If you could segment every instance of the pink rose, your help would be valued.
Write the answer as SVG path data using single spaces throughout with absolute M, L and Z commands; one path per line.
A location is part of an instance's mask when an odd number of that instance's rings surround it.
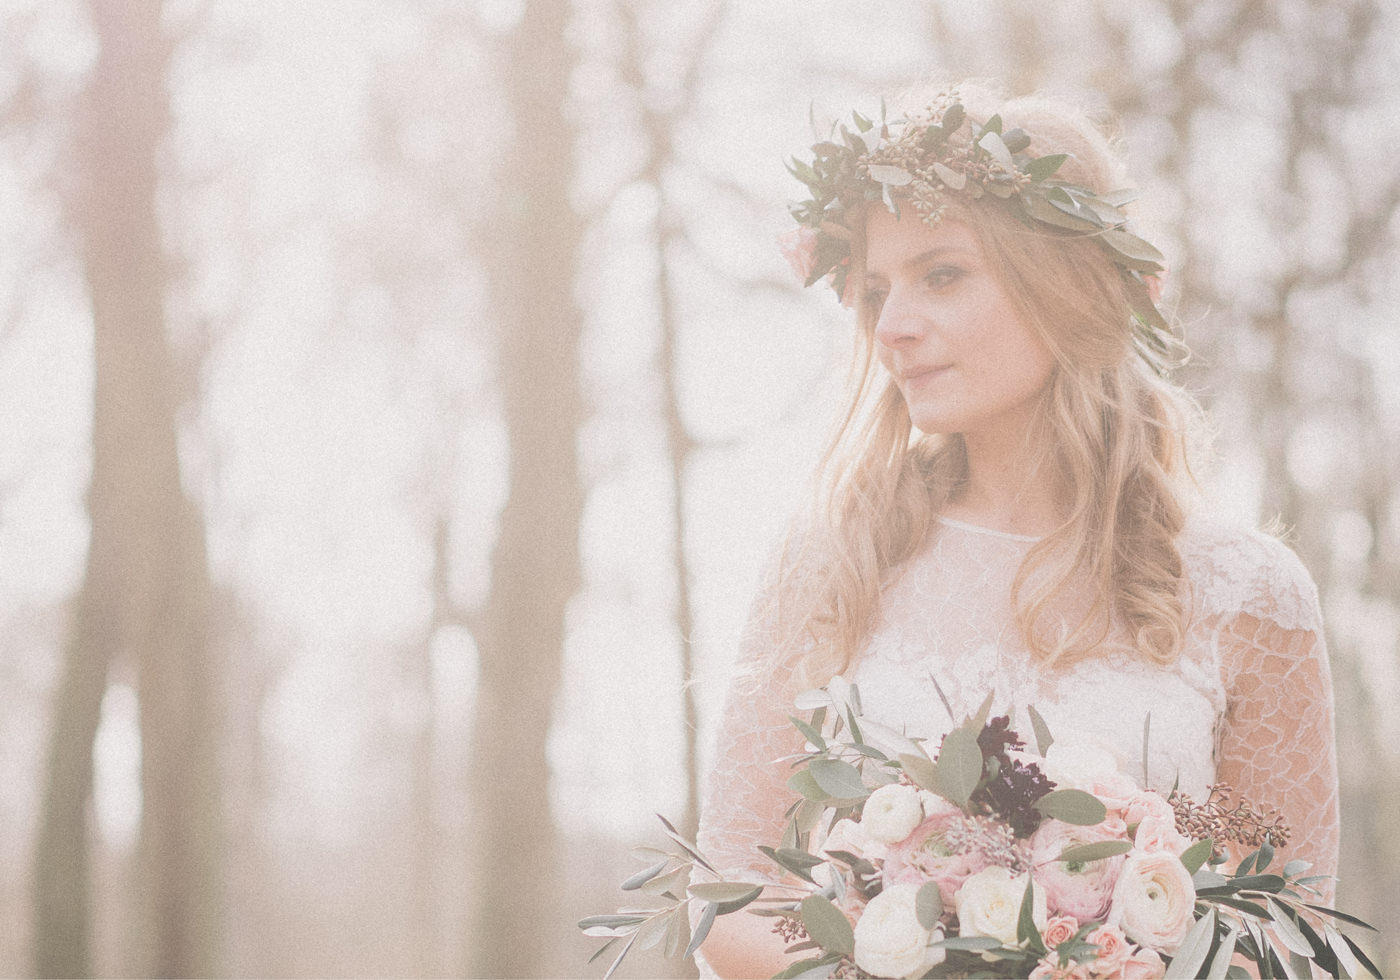
M 1125 839 L 1121 819 L 1108 826 L 1102 824 L 1092 827 L 1076 826 L 1057 820 L 1044 820 L 1031 839 L 1031 859 L 1037 883 L 1043 888 L 1050 908 L 1060 914 L 1074 916 L 1082 920 L 1097 919 L 1107 914 L 1124 858 L 1121 854 L 1084 863 L 1056 860 L 1065 850 L 1085 844 Z
M 1073 960 L 1063 967 L 1059 966 L 1057 957 L 1050 955 L 1040 960 L 1036 967 L 1029 974 L 1030 980 L 1091 980 L 1091 974 L 1086 966 Z
M 1165 798 L 1155 791 L 1149 790 L 1135 793 L 1127 799 L 1123 816 L 1129 826 L 1138 823 L 1147 816 L 1153 816 L 1163 819 L 1175 820 L 1175 812 Z
M 1191 840 L 1177 831 L 1174 815 L 1166 818 L 1150 813 L 1139 821 L 1134 840 L 1136 849 L 1143 852 L 1164 852 L 1179 856 L 1183 852 L 1191 845 Z
M 1138 950 L 1126 959 L 1123 965 L 1121 975 L 1122 980 L 1159 980 L 1165 975 L 1165 964 L 1157 953 L 1150 949 L 1143 948 Z
M 1094 973 L 1104 977 L 1116 976 L 1128 960 L 1131 947 L 1121 931 L 1109 925 L 1102 925 L 1087 934 L 1087 941 L 1098 946 L 1098 953 L 1092 965 Z
M 1053 951 L 1060 943 L 1067 941 L 1075 935 L 1079 928 L 1079 922 L 1072 916 L 1059 915 L 1052 917 L 1047 921 L 1046 926 L 1042 933 L 1042 940 L 1047 948 Z
M 806 225 L 801 225 L 780 235 L 777 239 L 781 253 L 788 261 L 795 275 L 805 285 L 810 276 L 815 265 L 818 234 L 816 230 Z
M 975 849 L 958 853 L 947 845 L 944 836 L 947 831 L 960 823 L 963 817 L 960 811 L 953 809 L 935 813 L 924 820 L 904 841 L 888 847 L 883 867 L 883 878 L 886 884 L 937 882 L 945 911 L 953 910 L 959 888 L 972 875 L 988 867 L 991 863 L 985 854 Z

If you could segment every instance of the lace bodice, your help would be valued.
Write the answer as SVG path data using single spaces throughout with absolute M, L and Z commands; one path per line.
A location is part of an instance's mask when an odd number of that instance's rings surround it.
M 996 710 L 1015 707 L 1017 729 L 1030 736 L 1025 706 L 1033 703 L 1057 738 L 1088 737 L 1114 753 L 1122 773 L 1166 793 L 1174 784 L 1201 801 L 1210 782 L 1228 781 L 1243 798 L 1280 809 L 1294 834 L 1283 856 L 1306 856 L 1318 874 L 1335 874 L 1338 844 L 1338 806 L 1331 683 L 1315 588 L 1295 554 L 1272 538 L 1193 519 L 1177 540 L 1185 571 L 1186 639 L 1179 661 L 1165 668 L 1136 657 L 1124 631 L 1112 630 L 1101 654 L 1068 667 L 1042 670 L 1031 661 L 1016 627 L 1010 600 L 1011 583 L 1033 540 L 941 519 L 922 548 L 889 578 L 875 628 L 848 677 L 859 686 L 865 713 L 877 721 L 935 744 L 953 723 L 935 687 L 935 679 L 960 721 L 994 690 Z M 754 847 L 778 842 L 791 793 L 785 786 L 787 768 L 774 760 L 801 750 L 801 738 L 788 721 L 795 692 L 790 672 L 781 670 L 757 697 L 739 684 L 731 690 L 720 728 L 701 821 L 700 849 L 727 870 L 771 874 L 775 869 Z M 771 625 L 760 616 L 750 621 L 740 653 L 740 671 L 771 647 Z

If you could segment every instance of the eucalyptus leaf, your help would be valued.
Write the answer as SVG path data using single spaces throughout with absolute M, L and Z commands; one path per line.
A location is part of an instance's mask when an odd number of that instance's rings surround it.
M 1078 789 L 1062 789 L 1052 791 L 1039 799 L 1035 804 L 1036 809 L 1045 815 L 1074 825 L 1091 826 L 1102 822 L 1107 817 L 1107 810 L 1103 803 L 1091 794 Z
M 1105 840 L 1080 845 L 1068 848 L 1054 860 L 1067 863 L 1084 864 L 1127 853 L 1133 848 L 1132 842 L 1127 840 Z
M 1162 253 L 1144 239 L 1118 228 L 1107 228 L 1101 234 L 1102 241 L 1116 252 L 1122 265 L 1145 272 L 1153 273 L 1162 272 L 1166 260 Z
M 1029 192 L 1022 195 L 1021 202 L 1028 215 L 1033 219 L 1068 230 L 1077 231 L 1097 231 L 1099 227 L 1095 222 L 1068 213 L 1052 204 L 1043 196 Z
M 986 132 L 978 139 L 977 145 L 988 153 L 997 164 L 1007 171 L 1012 171 L 1016 169 L 1012 156 L 999 134 L 995 132 Z
M 622 890 L 627 891 L 636 890 L 662 872 L 670 862 L 669 857 L 627 878 L 620 886 Z
M 827 744 L 822 734 L 806 722 L 794 716 L 789 715 L 789 720 L 818 751 L 825 751 Z
M 1053 737 L 1045 720 L 1033 705 L 1027 705 L 1027 712 L 1031 722 L 1033 733 L 1036 739 L 1038 752 L 1041 757 L 1045 756 L 1054 741 Z
M 1030 137 L 1021 128 L 1014 128 L 1002 133 L 1002 142 L 1010 153 L 1014 154 L 1022 152 L 1030 145 Z
M 981 777 L 983 761 L 976 734 L 968 729 L 960 727 L 952 730 L 946 735 L 935 766 L 933 790 L 960 808 L 966 806 Z
M 635 938 L 639 951 L 649 949 L 661 943 L 665 937 L 669 922 L 670 914 L 653 916 L 638 931 Z M 676 908 L 684 910 L 680 905 Z
M 693 955 L 707 936 L 712 926 L 718 910 L 717 904 L 712 902 L 705 905 L 698 918 L 684 954 L 687 958 Z
M 966 184 L 966 175 L 957 172 L 939 162 L 935 161 L 931 163 L 931 168 L 943 184 L 953 190 L 962 190 Z
M 938 883 L 930 881 L 921 885 L 916 895 L 915 907 L 917 919 L 922 928 L 932 930 L 937 926 L 943 912 L 943 903 Z
M 721 881 L 697 883 L 690 885 L 688 891 L 692 896 L 709 902 L 724 903 L 739 900 L 755 890 L 762 891 L 761 886 L 750 883 Z
M 663 955 L 668 959 L 675 959 L 688 942 L 690 933 L 688 906 L 678 906 L 676 911 L 672 915 L 666 931 L 663 946 Z
M 787 782 L 788 787 L 808 800 L 821 803 L 830 798 L 830 794 L 823 790 L 816 780 L 810 769 L 799 769 L 790 776 Z
M 1194 876 L 1201 868 L 1212 853 L 1214 848 L 1213 842 L 1209 837 L 1191 844 L 1179 857 L 1189 873 Z
M 1311 862 L 1300 859 L 1294 859 L 1286 863 L 1283 872 L 1284 876 L 1288 878 L 1293 878 L 1301 875 L 1311 868 Z
M 646 915 L 628 914 L 605 914 L 585 917 L 578 922 L 578 928 L 585 931 L 596 928 L 618 928 L 638 925 L 646 919 Z
M 810 763 L 808 770 L 818 787 L 831 797 L 843 799 L 858 799 L 867 796 L 869 792 L 862 781 L 858 770 L 851 764 L 838 759 L 818 758 Z
M 1112 206 L 1120 208 L 1138 199 L 1141 195 L 1139 190 L 1134 188 L 1120 188 L 1097 195 L 1099 199 Z
M 821 945 L 826 951 L 846 955 L 853 953 L 854 941 L 852 926 L 845 916 L 833 903 L 819 895 L 809 895 L 801 901 L 800 908 L 803 925 L 811 939 Z
M 652 895 L 661 895 L 681 885 L 681 890 L 678 894 L 682 893 L 690 875 L 690 867 L 682 866 L 669 873 L 656 877 L 646 882 L 640 889 L 643 894 Z
M 940 122 L 940 128 L 946 133 L 951 133 L 961 126 L 966 117 L 965 109 L 960 103 L 954 103 L 946 109 Z
M 1344 942 L 1366 970 L 1379 980 L 1381 980 L 1382 975 L 1376 966 L 1355 941 L 1345 934 L 1341 934 Z
M 634 934 L 623 947 L 604 975 L 603 980 L 610 980 L 636 940 L 636 936 Z
M 1262 874 L 1272 861 L 1275 854 L 1275 849 L 1267 839 L 1260 845 L 1255 871 Z
M 1024 170 L 1033 180 L 1038 182 L 1046 180 L 1052 176 L 1068 158 L 1068 154 L 1060 153 L 1040 157 L 1032 160 L 1025 166 Z
M 1197 976 L 1208 957 L 1213 943 L 1217 919 L 1213 909 L 1194 923 L 1173 954 L 1172 959 L 1165 972 L 1165 980 L 1188 980 Z
M 1274 933 L 1288 949 L 1301 955 L 1310 957 L 1314 952 L 1311 945 L 1293 920 L 1288 909 L 1272 898 L 1267 898 L 1267 904 L 1273 914 Z
M 923 754 L 915 755 L 901 753 L 898 758 L 903 770 L 918 787 L 936 792 L 937 777 L 935 764 Z
M 812 689 L 800 693 L 793 702 L 797 708 L 804 711 L 818 709 L 831 706 L 833 702 L 831 696 L 825 689 Z
M 1027 883 L 1024 891 L 1019 913 L 1017 927 L 1017 942 L 1028 944 L 1031 949 L 1042 954 L 1046 952 L 1040 930 L 1034 920 L 1034 878 L 1027 874 L 1026 879 Z
M 962 727 L 970 730 L 975 739 L 982 731 L 990 714 L 995 695 L 995 691 L 989 691 L 977 711 L 967 723 Z
M 1362 972 L 1362 967 L 1338 931 L 1331 926 L 1324 924 L 1324 934 L 1328 945 L 1345 971 L 1346 975 L 1350 977 L 1356 977 Z
M 1237 928 L 1232 927 L 1227 930 L 1210 962 L 1207 972 L 1207 980 L 1223 980 L 1227 975 L 1236 947 L 1238 932 Z
M 820 820 L 826 808 L 821 804 L 804 798 L 798 805 L 794 818 L 794 823 L 799 833 L 807 834 L 811 832 Z
M 1355 916 L 1315 904 L 1305 903 L 1305 907 L 1311 910 L 1371 931 L 1378 931 L 1375 927 Z
M 1195 889 L 1199 894 L 1202 890 L 1225 887 L 1230 879 L 1208 868 L 1202 868 L 1193 874 L 1192 879 Z
M 913 180 L 912 175 L 903 168 L 891 165 L 881 164 L 870 164 L 868 169 L 869 174 L 872 179 L 880 183 L 893 186 L 904 186 L 910 184 Z

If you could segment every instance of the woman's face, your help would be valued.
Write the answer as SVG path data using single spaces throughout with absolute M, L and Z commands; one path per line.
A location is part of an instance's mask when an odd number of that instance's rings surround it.
M 1017 309 L 971 227 L 951 218 L 929 226 L 907 209 L 902 220 L 880 207 L 872 207 L 867 222 L 866 301 L 878 312 L 875 336 L 878 356 L 902 392 L 914 426 L 926 433 L 1013 438 L 1027 431 L 1037 399 L 1051 378 L 1054 356 Z

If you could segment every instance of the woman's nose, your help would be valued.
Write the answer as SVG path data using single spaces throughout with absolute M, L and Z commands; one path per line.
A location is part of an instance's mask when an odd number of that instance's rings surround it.
M 921 338 L 924 332 L 924 325 L 921 317 L 898 292 L 892 290 L 883 303 L 875 328 L 875 338 L 878 344 L 890 348 L 904 347 L 916 342 Z

